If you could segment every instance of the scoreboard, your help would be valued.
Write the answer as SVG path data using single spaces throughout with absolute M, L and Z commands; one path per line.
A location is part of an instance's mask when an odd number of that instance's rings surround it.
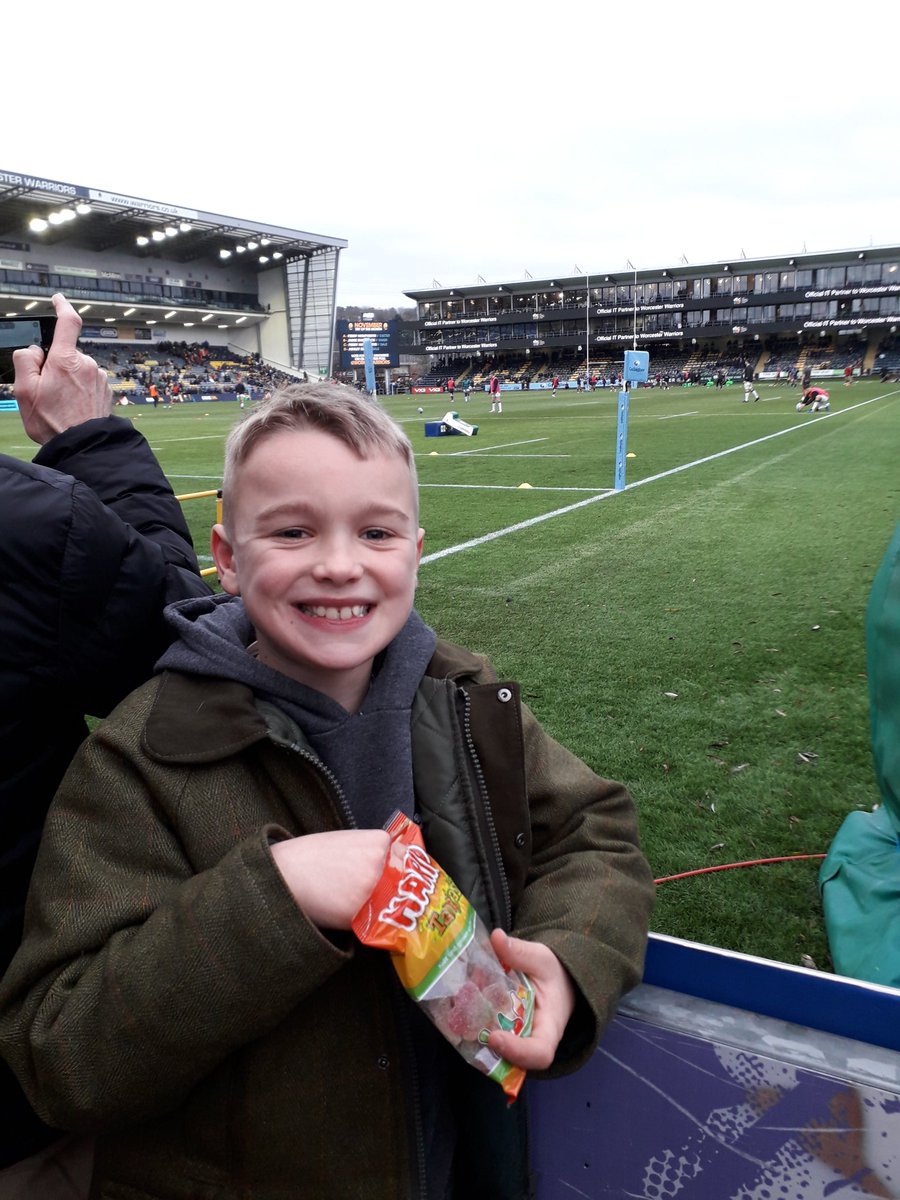
M 337 320 L 336 327 L 340 350 L 340 365 L 342 370 L 365 366 L 364 350 L 366 339 L 372 342 L 374 367 L 395 367 L 399 365 L 399 352 L 397 344 L 397 320 L 382 321 L 371 319 L 358 320 Z

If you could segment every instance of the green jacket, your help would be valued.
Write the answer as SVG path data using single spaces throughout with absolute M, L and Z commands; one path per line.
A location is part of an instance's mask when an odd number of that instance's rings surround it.
M 297 1197 L 384 1200 L 424 1196 L 403 1004 L 388 954 L 324 936 L 298 909 L 271 858 L 271 840 L 347 826 L 353 822 L 337 787 L 290 721 L 237 684 L 168 672 L 138 690 L 89 738 L 64 779 L 48 819 L 31 891 L 25 940 L 0 990 L 0 1044 L 40 1116 L 65 1129 L 100 1132 L 93 1195 L 131 1200 L 285 1200 Z M 511 684 L 499 684 L 485 660 L 440 642 L 412 709 L 414 783 L 427 847 L 489 922 L 550 946 L 576 982 L 579 998 L 550 1076 L 573 1070 L 589 1059 L 622 994 L 640 979 L 653 887 L 638 841 L 633 803 L 623 787 L 600 778 L 543 732 Z M 466 1066 L 466 1075 L 501 1098 L 500 1088 Z

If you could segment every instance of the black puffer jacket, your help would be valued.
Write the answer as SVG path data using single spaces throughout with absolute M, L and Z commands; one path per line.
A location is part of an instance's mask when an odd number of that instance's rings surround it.
M 73 427 L 45 443 L 31 464 L 0 454 L 0 831 L 0 973 L 4 972 L 20 941 L 24 902 L 46 811 L 71 758 L 86 733 L 84 714 L 103 716 L 150 674 L 169 637 L 161 614 L 165 603 L 209 592 L 199 575 L 191 540 L 180 505 L 144 437 L 128 421 L 110 416 Z M 29 1154 L 50 1138 L 31 1115 L 5 1065 L 0 1072 L 0 1109 L 4 1114 L 0 1145 L 0 1167 Z

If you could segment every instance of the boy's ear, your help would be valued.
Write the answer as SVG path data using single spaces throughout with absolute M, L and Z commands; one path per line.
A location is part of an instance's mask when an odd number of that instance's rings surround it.
M 212 529 L 211 536 L 211 551 L 217 570 L 219 581 L 224 591 L 232 595 L 240 595 L 240 588 L 238 582 L 233 549 L 223 525 L 215 524 Z
M 417 539 L 416 562 L 418 567 L 421 558 L 423 547 L 423 542 L 425 534 L 425 529 L 420 527 L 418 530 Z

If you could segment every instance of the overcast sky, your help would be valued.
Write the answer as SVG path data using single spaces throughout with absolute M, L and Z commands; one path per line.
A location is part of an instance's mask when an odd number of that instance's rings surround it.
M 339 272 L 338 304 L 408 305 L 405 290 L 509 280 L 622 270 L 629 259 L 638 269 L 770 255 L 900 242 L 900 94 L 895 63 L 900 36 L 897 5 L 866 0 L 841 5 L 794 0 L 718 3 L 571 6 L 530 0 L 426 5 L 409 1 L 283 6 L 264 0 L 238 8 L 189 1 L 177 7 L 95 3 L 91 8 L 6 6 L 2 19 L 7 110 L 0 139 L 0 168 L 349 240 Z

